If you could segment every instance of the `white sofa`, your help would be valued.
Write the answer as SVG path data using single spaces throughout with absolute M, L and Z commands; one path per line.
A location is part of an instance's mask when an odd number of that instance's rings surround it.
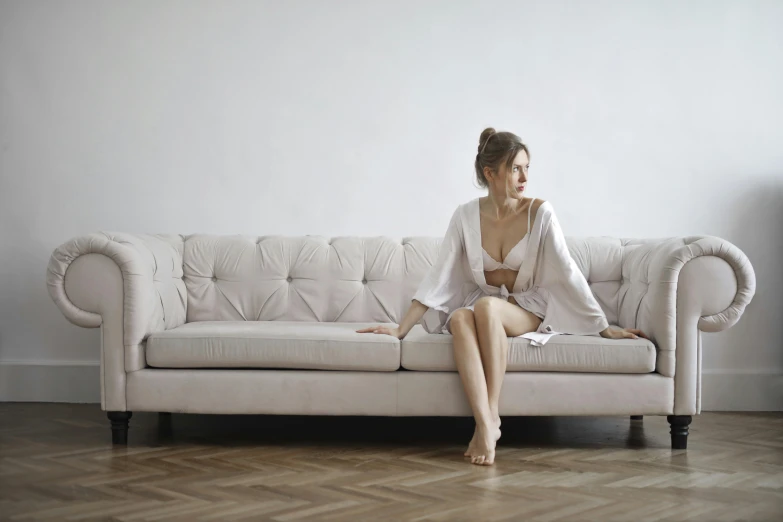
M 126 443 L 131 411 L 203 413 L 416 416 L 471 416 L 453 357 L 450 335 L 428 334 L 417 324 L 402 341 L 387 335 L 354 333 L 360 326 L 399 323 L 419 283 L 436 258 L 441 238 L 228 236 L 95 233 L 70 240 L 53 251 L 47 273 L 48 292 L 67 319 L 82 327 L 101 327 L 100 366 L 101 405 L 111 420 L 114 443 Z M 595 336 L 557 336 L 539 349 L 522 339 L 512 340 L 500 404 L 500 415 L 668 415 L 672 428 L 672 447 L 685 449 L 691 416 L 701 411 L 701 331 L 720 332 L 736 323 L 755 292 L 755 276 L 749 260 L 737 247 L 715 236 L 660 239 L 567 238 L 568 247 L 612 325 L 641 328 L 652 340 L 610 340 Z

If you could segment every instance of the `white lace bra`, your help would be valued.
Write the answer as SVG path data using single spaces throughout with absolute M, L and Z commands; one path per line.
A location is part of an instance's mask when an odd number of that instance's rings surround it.
M 508 269 L 518 271 L 521 267 L 523 261 L 525 257 L 530 236 L 530 220 L 534 198 L 531 202 L 528 214 L 528 230 L 524 237 L 510 250 L 503 262 L 499 262 L 490 256 L 482 246 L 483 256 L 484 271 L 494 271 L 500 269 Z

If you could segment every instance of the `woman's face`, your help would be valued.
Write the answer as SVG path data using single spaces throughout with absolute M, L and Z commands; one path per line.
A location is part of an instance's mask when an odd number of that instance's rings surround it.
M 528 179 L 529 159 L 527 153 L 522 149 L 515 157 L 510 168 L 505 165 L 501 165 L 499 175 L 494 177 L 492 184 L 496 193 L 504 198 L 508 187 L 509 189 L 514 191 L 515 197 L 522 199 L 525 192 Z

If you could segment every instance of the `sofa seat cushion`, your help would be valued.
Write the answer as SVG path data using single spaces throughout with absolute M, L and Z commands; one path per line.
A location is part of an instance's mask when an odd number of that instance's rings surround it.
M 554 372 L 627 373 L 649 373 L 654 371 L 656 358 L 656 348 L 652 342 L 644 338 L 618 340 L 592 336 L 559 335 L 552 338 L 542 347 L 533 347 L 528 339 L 510 337 L 507 372 L 527 372 L 531 371 Z M 420 325 L 416 325 L 402 340 L 402 367 L 407 370 L 428 371 L 457 371 L 452 344 L 453 336 L 441 334 L 429 334 Z
M 392 336 L 375 334 L 359 334 L 355 330 L 382 323 L 353 323 L 278 321 L 210 321 L 188 323 L 172 329 L 150 335 L 147 340 L 146 353 L 147 364 L 153 367 L 172 368 L 261 368 L 375 371 L 394 371 L 400 368 L 400 341 Z

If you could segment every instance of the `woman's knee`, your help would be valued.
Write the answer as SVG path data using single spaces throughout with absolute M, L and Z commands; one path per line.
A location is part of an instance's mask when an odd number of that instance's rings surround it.
M 497 317 L 497 307 L 500 302 L 498 298 L 491 296 L 484 296 L 477 300 L 474 307 L 475 313 L 475 321 L 478 323 L 486 322 L 493 317 Z
M 471 329 L 475 329 L 475 323 L 474 312 L 467 308 L 466 308 L 456 310 L 453 314 L 450 321 L 450 326 L 452 330 L 467 328 Z

